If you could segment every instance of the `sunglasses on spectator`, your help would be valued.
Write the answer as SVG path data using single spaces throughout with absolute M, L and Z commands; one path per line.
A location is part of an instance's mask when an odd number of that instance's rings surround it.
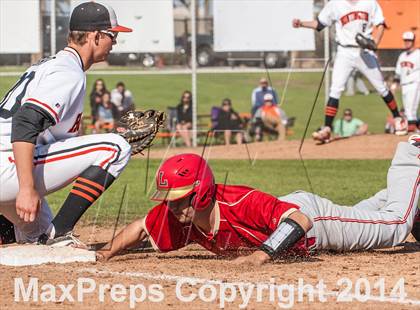
M 345 113 L 344 116 L 352 116 L 352 114 L 350 113 Z

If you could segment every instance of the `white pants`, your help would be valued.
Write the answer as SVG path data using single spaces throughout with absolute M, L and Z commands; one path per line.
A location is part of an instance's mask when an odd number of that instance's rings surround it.
M 341 95 L 352 72 L 355 69 L 359 70 L 369 81 L 380 95 L 383 97 L 388 94 L 388 89 L 386 85 L 376 56 L 374 52 L 360 49 L 361 48 L 348 48 L 339 46 L 336 54 L 332 77 L 332 84 L 330 90 L 330 97 L 340 99 Z
M 417 121 L 417 111 L 419 106 L 420 98 L 420 84 L 418 81 L 417 83 L 413 83 L 405 85 L 402 85 L 402 93 L 403 105 L 405 110 L 405 114 L 407 118 L 408 121 Z
M 41 145 L 36 147 L 34 157 L 34 176 L 37 191 L 42 198 L 42 208 L 35 221 L 31 223 L 25 223 L 17 216 L 15 208 L 15 201 L 19 188 L 16 167 L 13 156 L 13 152 L 0 152 L 0 212 L 14 224 L 18 241 L 31 242 L 47 229 L 51 221 L 52 214 L 44 197 L 68 185 L 85 170 L 91 166 L 99 166 L 106 170 L 115 177 L 119 175 L 127 164 L 131 153 L 131 147 L 123 138 L 115 134 L 100 134 L 96 135 L 88 135 L 64 140 L 48 145 Z

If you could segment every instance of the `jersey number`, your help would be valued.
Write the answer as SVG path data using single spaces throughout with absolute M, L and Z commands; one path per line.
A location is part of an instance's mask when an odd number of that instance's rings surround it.
M 0 118 L 7 119 L 14 115 L 21 106 L 21 102 L 26 92 L 28 86 L 35 76 L 35 71 L 30 71 L 32 72 L 27 72 L 21 76 L 21 77 L 17 82 L 7 93 L 3 99 L 0 103 Z

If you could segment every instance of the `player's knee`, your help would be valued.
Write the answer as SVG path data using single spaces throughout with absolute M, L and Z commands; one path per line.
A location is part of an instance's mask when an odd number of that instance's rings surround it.
M 388 96 L 390 94 L 392 94 L 388 89 L 385 84 L 384 84 L 380 86 L 376 89 L 379 95 L 384 98 Z
M 344 88 L 331 87 L 329 97 L 336 98 L 336 99 L 340 99 L 341 95 L 344 90 Z
M 131 156 L 131 146 L 124 138 L 117 134 L 111 133 L 107 134 L 106 141 L 112 143 L 115 147 L 117 152 L 117 156 L 114 158 L 116 159 L 112 161 L 112 166 L 119 166 L 114 168 L 121 172 L 123 168 L 127 165 L 129 160 Z M 112 173 L 117 175 L 120 173 Z
M 109 134 L 107 134 L 107 141 L 112 143 L 116 145 L 119 150 L 120 154 L 120 158 L 124 158 L 128 157 L 129 158 L 131 154 L 131 146 L 124 138 L 117 134 L 111 133 Z

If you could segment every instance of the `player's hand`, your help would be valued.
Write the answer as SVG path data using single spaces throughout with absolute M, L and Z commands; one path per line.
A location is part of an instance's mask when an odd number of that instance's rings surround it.
M 234 260 L 233 261 L 234 264 L 238 265 L 242 265 L 244 264 L 249 265 L 260 266 L 267 262 L 271 260 L 270 256 L 266 253 L 258 250 L 252 254 L 247 256 L 243 256 L 239 257 Z
M 34 188 L 26 188 L 24 189 L 20 189 L 17 195 L 16 202 L 16 209 L 17 213 L 22 220 L 26 222 L 33 222 L 35 219 L 40 208 L 40 196 Z
M 109 260 L 111 258 L 105 253 L 110 251 L 108 251 L 99 250 L 95 252 L 96 256 L 96 261 L 103 262 L 105 262 Z
M 296 28 L 300 28 L 302 24 L 300 19 L 293 19 L 292 24 L 293 27 Z

